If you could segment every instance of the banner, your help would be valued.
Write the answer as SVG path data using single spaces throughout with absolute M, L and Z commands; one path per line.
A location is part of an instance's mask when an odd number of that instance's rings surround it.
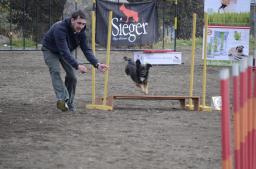
M 208 26 L 208 40 L 207 53 L 208 59 L 215 60 L 238 60 L 243 58 L 244 57 L 248 56 L 249 52 L 249 35 L 250 27 L 227 26 L 214 26 L 210 25 L 212 26 Z M 240 48 L 241 52 L 239 54 L 237 53 Z
M 106 46 L 107 40 L 108 11 L 113 11 L 112 26 L 111 46 L 127 46 L 140 45 L 151 44 L 158 40 L 158 23 L 157 16 L 156 1 L 149 2 L 143 3 L 131 3 L 127 4 L 112 2 L 101 0 L 96 0 L 96 42 L 102 45 Z
M 215 1 L 209 0 L 205 0 L 204 10 L 208 15 L 208 22 L 207 47 L 207 63 L 210 65 L 231 65 L 235 61 L 240 60 L 249 55 L 249 46 L 250 24 L 250 0 L 221 0 Z M 204 43 L 203 48 L 204 48 Z
M 180 52 L 176 52 L 172 51 L 168 52 L 146 52 L 142 51 L 144 52 L 134 52 L 134 60 L 135 62 L 138 58 L 140 60 L 142 64 L 144 64 L 148 63 L 154 65 L 163 65 L 178 64 L 182 64 L 182 53 Z

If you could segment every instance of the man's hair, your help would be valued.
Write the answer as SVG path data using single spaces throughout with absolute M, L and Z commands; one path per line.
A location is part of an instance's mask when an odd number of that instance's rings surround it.
M 86 19 L 86 17 L 83 11 L 80 10 L 76 10 L 78 11 L 73 12 L 71 16 L 71 18 L 72 18 L 76 20 L 79 16 L 81 19 Z

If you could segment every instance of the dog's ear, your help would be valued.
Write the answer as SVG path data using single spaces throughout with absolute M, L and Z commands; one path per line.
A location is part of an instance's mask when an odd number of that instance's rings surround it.
M 139 59 L 137 59 L 136 62 L 136 67 L 140 67 L 141 65 L 141 63 Z
M 122 58 L 126 61 L 131 61 L 131 59 L 126 56 L 125 56 Z
M 239 46 L 237 46 L 236 49 L 240 49 L 238 48 L 242 49 L 245 47 L 242 45 Z
M 153 66 L 150 64 L 146 64 L 146 67 L 149 71 L 150 66 L 151 67 Z

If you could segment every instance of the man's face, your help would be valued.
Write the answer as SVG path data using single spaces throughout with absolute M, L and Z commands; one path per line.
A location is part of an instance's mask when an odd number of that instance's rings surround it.
M 77 19 L 71 18 L 71 23 L 72 27 L 75 32 L 79 32 L 85 27 L 86 21 L 87 20 L 80 18 L 79 15 Z

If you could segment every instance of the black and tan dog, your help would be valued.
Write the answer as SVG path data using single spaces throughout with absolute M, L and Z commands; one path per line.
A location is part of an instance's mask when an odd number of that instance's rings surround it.
M 141 64 L 140 60 L 138 59 L 137 58 L 136 62 L 132 61 L 130 58 L 126 57 L 124 57 L 124 60 L 128 62 L 125 68 L 125 72 L 129 77 L 130 75 L 131 79 L 135 82 L 136 86 L 141 88 L 142 91 L 146 94 L 148 94 L 148 82 L 149 70 L 152 65 L 150 64 Z

